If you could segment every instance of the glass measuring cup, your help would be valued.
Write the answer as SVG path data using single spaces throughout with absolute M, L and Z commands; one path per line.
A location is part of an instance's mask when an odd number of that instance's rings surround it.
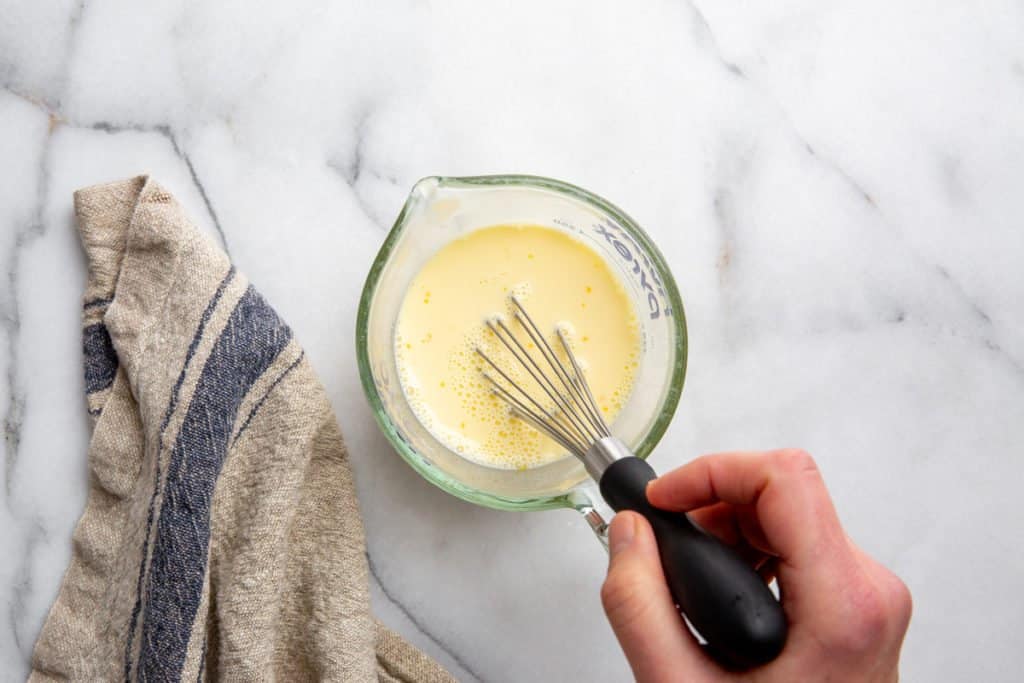
M 660 252 L 636 223 L 613 204 L 579 187 L 543 177 L 507 175 L 463 178 L 429 177 L 417 182 L 370 269 L 361 298 L 356 325 L 357 357 L 362 384 L 380 427 L 400 455 L 426 479 L 451 494 L 480 505 L 506 510 L 542 510 L 568 506 L 581 511 L 600 538 L 605 541 L 604 503 L 580 462 L 572 456 L 526 471 L 498 469 L 471 462 L 446 447 L 421 424 L 404 396 L 398 377 L 393 339 L 396 320 L 408 285 L 424 263 L 445 244 L 477 228 L 497 224 L 520 223 L 536 224 L 569 233 L 594 249 L 616 273 L 633 301 L 640 323 L 641 351 L 636 383 L 645 390 L 632 392 L 611 429 L 641 459 L 650 453 L 666 429 L 680 397 L 685 374 L 687 342 L 683 308 L 676 285 Z
M 532 510 L 571 506 L 581 512 L 606 545 L 605 499 L 617 510 L 629 509 L 641 513 L 652 526 L 667 584 L 677 605 L 704 638 L 714 659 L 729 668 L 747 668 L 768 662 L 782 652 L 788 629 L 784 611 L 762 579 L 737 553 L 693 523 L 687 515 L 655 509 L 646 499 L 646 484 L 657 475 L 643 460 L 661 437 L 677 405 L 684 379 L 687 345 L 682 306 L 676 286 L 660 253 L 641 229 L 617 207 L 583 189 L 554 180 L 528 176 L 493 176 L 469 178 L 427 178 L 416 184 L 372 266 L 365 285 L 357 317 L 357 356 L 362 383 L 380 426 L 399 454 L 426 479 L 443 489 L 470 502 L 501 509 Z M 500 469 L 475 463 L 450 450 L 419 423 L 399 383 L 394 345 L 395 326 L 406 291 L 421 267 L 444 245 L 470 231 L 491 225 L 511 223 L 537 224 L 568 233 L 595 249 L 622 281 L 639 317 L 641 346 L 635 388 L 611 426 L 612 437 L 598 439 L 581 455 L 600 485 L 589 479 L 583 464 L 573 456 L 525 470 Z M 593 362 L 622 362 L 615 359 L 589 359 Z

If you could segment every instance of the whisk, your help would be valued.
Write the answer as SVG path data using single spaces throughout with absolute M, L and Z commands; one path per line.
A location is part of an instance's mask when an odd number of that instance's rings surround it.
M 476 350 L 493 373 L 483 369 L 483 374 L 496 395 L 509 404 L 513 413 L 539 430 L 581 460 L 590 477 L 597 481 L 603 498 L 615 510 L 633 510 L 643 515 L 653 528 L 664 573 L 675 602 L 706 643 L 708 653 L 727 668 L 748 668 L 769 662 L 783 650 L 788 628 L 782 608 L 761 577 L 737 553 L 695 524 L 687 515 L 653 508 L 646 499 L 646 484 L 657 476 L 652 468 L 614 436 L 600 411 L 563 328 L 554 331 L 565 362 L 515 295 L 511 295 L 512 326 L 496 316 L 485 323 L 521 368 L 532 378 L 539 389 L 528 390 L 479 346 Z M 518 335 L 511 330 L 517 323 L 523 334 Z

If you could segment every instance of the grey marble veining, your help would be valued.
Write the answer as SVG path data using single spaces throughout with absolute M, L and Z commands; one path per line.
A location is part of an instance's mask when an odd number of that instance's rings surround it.
M 622 3 L 422 3 L 388 0 L 363 6 L 310 0 L 271 4 L 87 1 L 0 4 L 0 418 L 3 422 L 0 548 L 0 680 L 20 680 L 69 556 L 71 530 L 85 503 L 87 435 L 79 329 L 84 264 L 72 223 L 71 192 L 81 186 L 149 171 L 174 192 L 292 326 L 327 386 L 350 448 L 367 529 L 374 604 L 380 616 L 466 680 L 624 680 L 628 671 L 597 601 L 605 560 L 584 522 L 568 511 L 520 515 L 477 508 L 432 489 L 390 451 L 362 398 L 353 354 L 354 317 L 362 281 L 409 188 L 420 176 L 526 172 L 566 179 L 604 195 L 631 213 L 661 247 L 681 286 L 691 336 L 688 377 L 678 414 L 651 462 L 661 471 L 716 449 L 802 446 L 816 455 L 850 536 L 908 581 L 916 601 L 902 669 L 906 680 L 1014 680 L 1022 665 L 1017 590 L 1024 567 L 1018 487 L 1024 476 L 1024 268 L 1024 193 L 1024 10 L 1015 2 L 793 2 L 755 7 L 737 0 Z

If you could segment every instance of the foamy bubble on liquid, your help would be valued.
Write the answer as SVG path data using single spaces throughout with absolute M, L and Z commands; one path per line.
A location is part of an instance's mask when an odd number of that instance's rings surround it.
M 572 322 L 567 320 L 561 320 L 556 322 L 555 327 L 556 335 L 559 331 L 563 333 L 569 343 L 570 347 L 575 350 L 576 329 Z
M 522 303 L 526 303 L 533 291 L 532 283 L 524 281 L 517 283 L 510 288 L 509 293 L 510 295 L 515 297 Z M 513 305 L 510 300 L 508 303 L 510 314 L 512 311 Z
M 496 337 L 482 324 L 480 329 L 467 333 L 448 358 L 449 371 L 444 388 L 456 392 L 465 416 L 459 426 L 489 424 L 495 427 L 481 443 L 466 436 L 462 431 L 442 423 L 422 398 L 423 389 L 414 373 L 408 367 L 407 350 L 396 333 L 395 351 L 400 383 L 410 407 L 423 426 L 447 448 L 470 460 L 496 468 L 522 470 L 564 457 L 565 453 L 551 452 L 551 447 L 537 430 L 514 416 L 506 403 L 494 395 L 490 385 L 480 371 L 488 366 L 475 350 L 480 348 L 502 366 L 503 370 L 517 382 L 524 382 L 529 378 L 513 359 L 502 356 L 507 352 Z

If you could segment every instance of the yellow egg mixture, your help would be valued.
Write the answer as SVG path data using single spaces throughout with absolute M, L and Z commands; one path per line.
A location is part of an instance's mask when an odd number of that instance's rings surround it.
M 476 230 L 444 246 L 418 272 L 405 295 L 396 325 L 395 350 L 402 388 L 420 422 L 446 446 L 472 461 L 498 468 L 522 469 L 538 466 L 566 456 L 565 450 L 523 421 L 511 415 L 508 406 L 495 396 L 480 371 L 485 362 L 473 351 L 478 346 L 524 387 L 540 396 L 540 390 L 485 325 L 487 319 L 503 314 L 511 330 L 524 340 L 526 335 L 511 316 L 510 294 L 514 293 L 555 348 L 561 348 L 555 337 L 556 325 L 565 329 L 600 409 L 610 424 L 631 393 L 639 358 L 639 327 L 634 308 L 623 287 L 604 259 L 587 245 L 558 230 L 532 225 L 499 225 Z

